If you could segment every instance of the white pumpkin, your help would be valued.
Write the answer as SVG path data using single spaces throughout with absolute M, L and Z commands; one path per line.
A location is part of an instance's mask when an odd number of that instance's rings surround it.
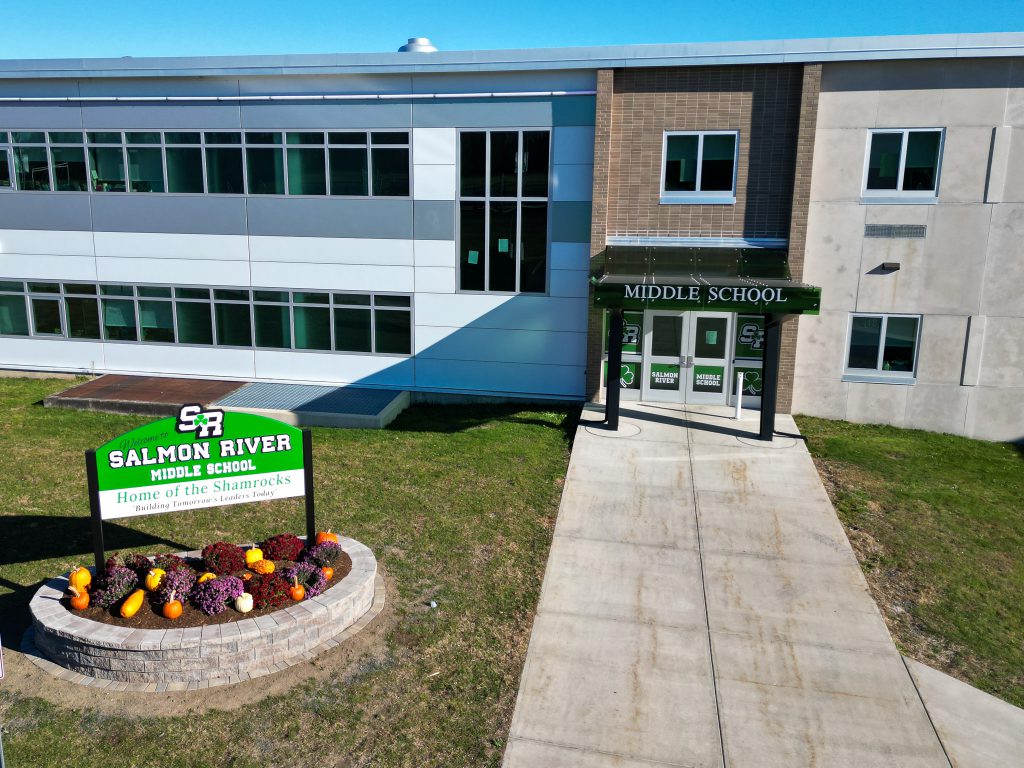
M 235 609 L 239 612 L 244 614 L 253 610 L 253 598 L 251 594 L 247 593 L 242 593 L 235 601 Z

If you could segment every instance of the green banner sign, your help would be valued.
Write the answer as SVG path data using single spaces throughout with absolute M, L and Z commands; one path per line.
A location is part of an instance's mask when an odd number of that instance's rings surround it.
M 621 365 L 620 378 L 620 389 L 641 389 L 640 372 L 640 368 L 641 364 L 637 362 L 623 362 Z M 608 370 L 608 364 L 606 360 L 604 366 L 605 379 L 607 382 Z
M 724 368 L 720 366 L 709 366 L 695 365 L 693 368 L 693 392 L 718 393 L 723 393 L 723 388 Z
M 594 292 L 594 303 L 598 306 L 632 309 L 649 309 L 708 310 L 756 313 L 799 314 L 817 314 L 820 307 L 820 288 L 803 285 L 766 286 L 753 284 L 733 285 L 716 284 L 685 285 L 635 283 L 597 283 Z
M 680 366 L 677 364 L 666 364 L 652 363 L 650 370 L 650 388 L 653 390 L 667 390 L 678 391 L 680 380 Z
M 763 316 L 747 316 L 739 315 L 736 321 L 735 358 L 761 359 L 763 355 L 764 333 L 764 323 Z
M 150 423 L 117 437 L 95 451 L 97 489 L 101 519 L 108 519 L 301 496 L 307 492 L 302 430 L 268 417 L 185 405 L 178 415 Z

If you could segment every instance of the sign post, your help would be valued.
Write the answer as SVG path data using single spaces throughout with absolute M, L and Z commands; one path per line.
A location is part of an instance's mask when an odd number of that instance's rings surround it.
M 85 455 L 97 574 L 103 569 L 105 557 L 102 524 L 106 520 L 143 515 L 305 496 L 307 538 L 314 539 L 316 530 L 312 467 L 312 433 L 267 417 L 246 413 L 229 413 L 216 409 L 203 410 L 199 404 L 182 406 L 178 416 L 155 421 L 124 434 Z

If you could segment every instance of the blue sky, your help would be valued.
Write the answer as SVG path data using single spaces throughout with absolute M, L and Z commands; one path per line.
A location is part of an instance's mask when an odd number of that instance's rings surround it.
M 929 0 L 848 0 L 782 4 L 765 0 L 649 0 L 638 2 L 587 0 L 517 0 L 495 3 L 461 0 L 358 2 L 339 0 L 305 0 L 298 2 L 163 0 L 99 0 L 95 2 L 50 0 L 8 3 L 4 11 L 4 41 L 0 58 L 36 58 L 275 53 L 392 51 L 412 35 L 430 36 L 442 50 L 729 40 L 947 32 L 1024 31 L 1023 0 Z

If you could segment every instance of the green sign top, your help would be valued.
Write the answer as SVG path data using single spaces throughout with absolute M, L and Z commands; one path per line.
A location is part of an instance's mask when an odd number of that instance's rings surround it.
M 264 416 L 203 408 L 198 405 L 188 405 L 181 408 L 178 416 L 155 421 L 119 436 L 96 450 L 97 481 L 102 517 L 107 519 L 199 507 L 213 506 L 303 495 L 305 489 L 303 435 L 301 429 Z
M 684 285 L 618 282 L 600 282 L 595 286 L 594 301 L 596 305 L 629 309 L 663 309 L 728 311 L 764 314 L 817 314 L 820 307 L 820 287 L 790 284 L 772 286 L 753 284 L 714 284 Z

